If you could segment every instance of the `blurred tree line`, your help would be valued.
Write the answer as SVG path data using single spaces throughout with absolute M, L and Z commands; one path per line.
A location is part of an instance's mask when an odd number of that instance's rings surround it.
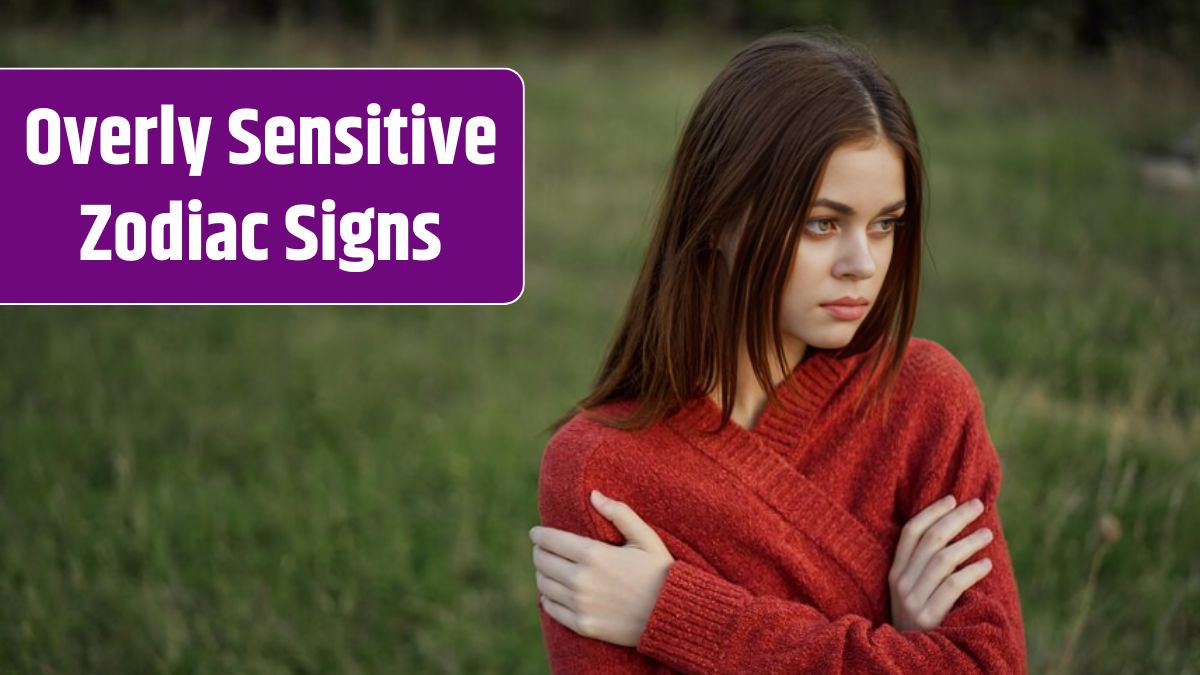
M 524 32 L 584 34 L 608 30 L 647 31 L 688 26 L 755 34 L 790 25 L 828 24 L 842 30 L 885 32 L 995 48 L 1016 42 L 1023 46 L 1088 53 L 1102 52 L 1118 41 L 1133 41 L 1183 59 L 1189 68 L 1200 71 L 1200 0 L 1143 0 L 1136 3 L 1117 0 L 1003 0 L 995 2 L 968 0 L 918 0 L 900 3 L 887 0 L 607 0 L 508 0 L 490 3 L 484 0 L 0 0 L 7 24 L 58 22 L 94 18 L 130 19 L 177 18 L 199 14 L 233 20 L 270 24 L 281 21 L 327 25 L 354 30 L 396 30 L 400 32 L 469 31 L 497 38 Z

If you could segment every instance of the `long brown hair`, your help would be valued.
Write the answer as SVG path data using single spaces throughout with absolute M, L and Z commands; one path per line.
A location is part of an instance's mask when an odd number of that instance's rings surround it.
M 880 397 L 887 401 L 914 324 L 919 290 L 924 180 L 924 168 L 911 111 L 896 86 L 863 48 L 828 30 L 786 30 L 761 37 L 734 56 L 708 87 L 691 114 L 679 142 L 647 255 L 592 391 L 552 425 L 555 430 L 580 411 L 617 428 L 641 428 L 675 412 L 690 400 L 720 385 L 723 427 L 731 418 L 738 367 L 738 347 L 743 335 L 754 374 L 773 404 L 775 396 L 765 357 L 769 345 L 783 370 L 787 371 L 777 315 L 800 229 L 832 151 L 842 143 L 885 137 L 903 152 L 907 206 L 896 230 L 891 262 L 877 301 L 849 344 L 837 351 L 835 356 L 858 354 L 876 347 L 871 365 L 871 410 Z M 624 419 L 597 414 L 591 408 L 620 399 L 638 399 L 639 409 Z M 717 245 L 738 230 L 740 238 L 729 275 Z M 889 354 L 881 379 L 876 380 L 885 350 Z

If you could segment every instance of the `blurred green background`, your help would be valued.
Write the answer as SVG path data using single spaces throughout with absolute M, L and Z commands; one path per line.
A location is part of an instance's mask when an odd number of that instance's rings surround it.
M 1200 307 L 1199 10 L 1195 3 L 1152 2 L 1136 17 L 1106 2 L 1010 3 L 984 11 L 964 3 L 925 1 L 906 14 L 879 2 L 651 3 L 306 2 L 204 3 L 185 11 L 172 2 L 0 2 L 0 66 L 507 66 L 520 71 L 526 84 L 526 290 L 518 303 L 496 307 L 0 307 L 0 673 L 545 673 L 528 530 L 537 520 L 537 473 L 548 423 L 586 392 L 637 271 L 673 149 L 690 108 L 726 60 L 754 37 L 789 24 L 829 23 L 868 45 L 900 84 L 914 109 L 929 166 L 931 198 L 918 336 L 936 340 L 962 360 L 979 385 L 1005 473 L 1001 509 L 1022 596 L 1032 673 L 1200 673 Z

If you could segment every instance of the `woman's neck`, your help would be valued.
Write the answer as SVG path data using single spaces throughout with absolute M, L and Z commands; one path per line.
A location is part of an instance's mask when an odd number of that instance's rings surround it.
M 768 397 L 768 393 L 755 378 L 744 339 L 739 345 L 737 380 L 731 419 L 745 429 L 753 428 L 765 407 Z M 767 360 L 772 388 L 778 386 L 793 370 L 803 357 L 807 348 L 804 343 L 784 336 L 784 351 L 787 362 L 787 369 L 782 371 L 772 354 Z M 719 408 L 722 404 L 719 385 L 707 394 Z

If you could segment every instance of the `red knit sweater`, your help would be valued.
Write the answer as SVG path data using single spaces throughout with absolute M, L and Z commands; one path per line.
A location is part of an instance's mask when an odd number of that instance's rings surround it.
M 837 360 L 830 352 L 815 351 L 792 372 L 800 391 L 777 388 L 780 398 L 749 431 L 733 422 L 713 435 L 721 410 L 706 396 L 697 397 L 675 415 L 643 430 L 619 431 L 577 415 L 550 438 L 541 462 L 539 505 L 542 524 L 620 545 L 624 536 L 589 503 L 591 488 L 628 504 L 658 533 L 674 558 L 637 649 L 578 636 L 539 608 L 548 660 L 554 673 L 853 673 L 1025 673 L 1027 661 L 1018 590 L 996 506 L 1002 469 L 985 425 L 983 405 L 971 376 L 954 356 L 933 341 L 914 338 L 906 351 L 887 420 L 855 418 L 852 404 L 869 371 L 869 352 Z M 993 570 L 963 594 L 936 630 L 902 632 L 890 624 L 888 573 L 902 526 L 916 513 L 948 493 L 961 502 L 980 497 L 986 509 L 955 540 L 988 526 L 996 537 L 963 565 L 989 556 Z M 631 412 L 635 402 L 621 401 L 600 406 L 603 412 Z

